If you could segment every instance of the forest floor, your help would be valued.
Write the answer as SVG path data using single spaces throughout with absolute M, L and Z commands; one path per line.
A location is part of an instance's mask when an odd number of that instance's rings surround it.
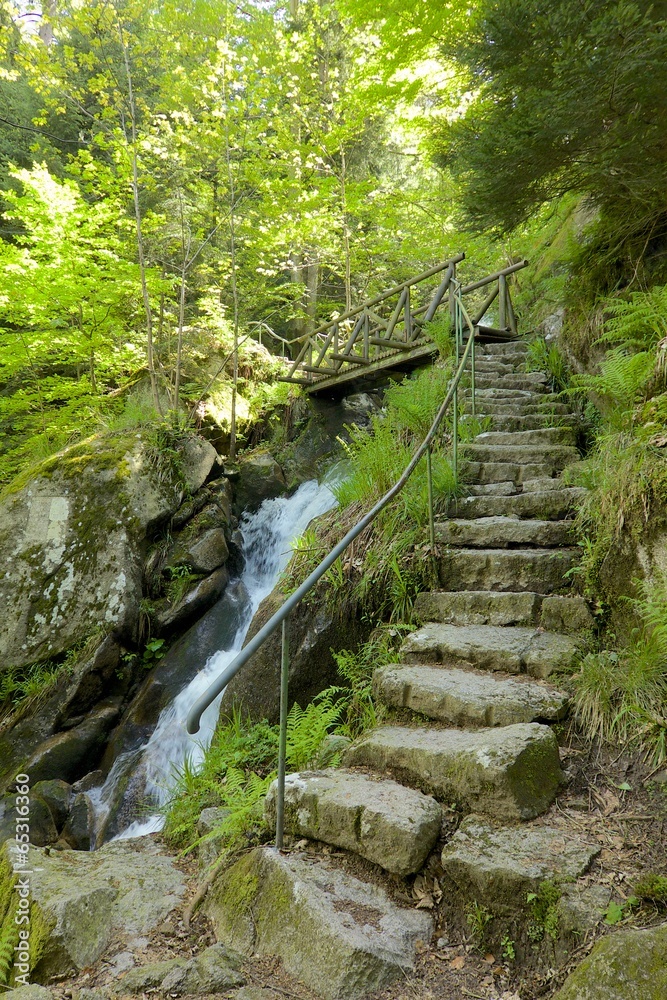
M 550 825 L 573 831 L 601 848 L 587 878 L 594 884 L 608 885 L 619 904 L 632 894 L 633 883 L 644 873 L 667 874 L 664 839 L 667 822 L 667 768 L 651 768 L 642 758 L 624 748 L 590 748 L 571 724 L 560 731 L 561 753 L 570 781 L 544 820 Z M 567 967 L 556 970 L 544 966 L 527 968 L 479 948 L 443 926 L 436 907 L 432 909 L 438 929 L 433 940 L 419 951 L 415 970 L 367 1000 L 541 1000 L 553 997 L 569 972 L 589 952 L 598 936 L 611 928 L 603 923 L 577 949 Z M 175 914 L 148 937 L 134 959 L 139 965 L 176 957 L 189 958 L 215 942 L 212 927 L 203 912 L 196 912 L 187 930 L 181 915 Z M 261 1000 L 318 1000 L 313 993 L 286 973 L 279 958 L 252 958 L 243 965 L 248 985 L 265 990 Z M 48 984 L 57 1000 L 76 1000 L 78 989 L 103 989 L 122 974 L 125 949 L 119 938 L 94 967 L 74 977 Z M 623 922 L 639 927 L 664 919 L 664 913 L 646 905 L 625 917 Z M 309 850 L 325 852 L 351 872 L 361 862 L 367 879 L 371 865 L 322 845 L 309 845 Z M 189 890 L 185 908 L 196 892 L 199 875 L 196 859 L 180 858 L 176 862 L 186 876 Z M 413 888 L 414 900 L 424 902 L 416 884 Z M 394 885 L 392 894 L 405 904 L 407 896 L 398 894 Z M 237 989 L 216 996 L 233 999 Z M 376 868 L 377 880 L 385 881 Z

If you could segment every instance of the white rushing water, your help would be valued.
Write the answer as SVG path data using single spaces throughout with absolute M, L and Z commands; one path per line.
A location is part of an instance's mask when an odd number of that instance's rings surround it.
M 303 484 L 291 497 L 266 500 L 256 514 L 243 518 L 239 526 L 244 540 L 245 565 L 241 579 L 248 593 L 248 600 L 241 622 L 230 647 L 211 656 L 194 678 L 162 712 L 152 735 L 142 748 L 118 757 L 102 787 L 91 792 L 99 823 L 108 811 L 117 784 L 127 773 L 130 762 L 133 773 L 143 771 L 146 804 L 153 804 L 155 812 L 147 818 L 133 822 L 113 839 L 121 839 L 145 835 L 160 830 L 165 818 L 156 810 L 168 800 L 178 772 L 187 759 L 195 770 L 201 762 L 213 735 L 217 720 L 221 695 L 203 714 L 199 733 L 195 736 L 188 735 L 185 726 L 187 715 L 192 705 L 241 649 L 252 618 L 260 603 L 272 590 L 292 553 L 292 544 L 304 531 L 311 520 L 335 506 L 335 499 L 327 485 L 311 481 Z

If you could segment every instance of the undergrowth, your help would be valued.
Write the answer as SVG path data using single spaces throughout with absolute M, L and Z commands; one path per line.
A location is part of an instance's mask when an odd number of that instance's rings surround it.
M 226 808 L 227 814 L 209 837 L 221 838 L 227 855 L 267 838 L 269 832 L 263 819 L 263 802 L 269 787 L 276 776 L 279 729 L 266 721 L 252 722 L 236 710 L 232 716 L 219 725 L 201 765 L 195 768 L 188 758 L 178 773 L 175 789 L 167 808 L 165 834 L 170 845 L 188 850 L 198 843 L 196 825 L 202 809 L 214 806 Z M 286 763 L 288 773 L 313 767 L 336 766 L 340 761 L 341 745 L 327 738 L 336 735 L 354 738 L 378 723 L 378 711 L 372 700 L 371 681 L 374 668 L 395 660 L 397 646 L 405 629 L 379 628 L 357 652 L 344 650 L 334 654 L 342 684 L 327 688 L 303 709 L 295 703 L 288 713 Z

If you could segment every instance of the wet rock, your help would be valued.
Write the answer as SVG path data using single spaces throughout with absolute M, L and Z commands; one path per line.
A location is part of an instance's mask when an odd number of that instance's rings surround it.
M 61 830 L 66 820 L 73 799 L 73 788 L 66 782 L 59 779 L 52 779 L 38 782 L 32 787 L 31 796 L 42 799 L 47 805 L 52 815 L 56 828 Z
M 172 605 L 165 601 L 164 606 L 155 614 L 155 635 L 166 636 L 181 628 L 190 621 L 200 616 L 215 604 L 221 597 L 229 581 L 229 573 L 226 566 L 222 566 L 202 580 L 197 581 L 194 585 L 177 604 Z
M 239 477 L 234 486 L 234 512 L 238 517 L 243 512 L 255 512 L 264 500 L 278 496 L 287 492 L 287 485 L 282 471 L 275 459 L 268 451 L 258 450 L 244 457 L 239 462 Z
M 245 954 L 278 955 L 289 972 L 327 1000 L 353 1000 L 378 989 L 413 969 L 416 941 L 428 942 L 432 932 L 432 919 L 421 910 L 398 907 L 380 887 L 362 881 L 338 869 L 323 859 L 313 859 L 295 852 L 286 857 L 271 849 L 256 848 L 218 876 L 211 888 L 205 905 L 218 939 Z
M 287 776 L 285 787 L 285 829 L 294 835 L 322 841 L 350 850 L 394 874 L 406 875 L 419 871 L 440 833 L 442 809 L 433 798 L 389 780 L 378 780 L 366 775 L 337 769 L 327 771 L 294 773 Z M 265 819 L 275 829 L 277 782 L 273 782 L 265 799 Z
M 598 941 L 591 952 L 568 978 L 553 1000 L 659 1000 L 663 1000 L 667 993 L 667 922 L 652 928 L 614 931 Z
M 105 776 L 103 770 L 98 769 L 88 773 L 84 777 L 77 781 L 71 786 L 74 793 L 87 792 L 94 788 L 96 788 L 103 783 Z
M 31 956 L 31 978 L 37 982 L 49 981 L 51 977 L 67 974 L 93 964 L 117 936 L 123 934 L 134 936 L 148 932 L 161 923 L 182 901 L 185 891 L 184 877 L 170 857 L 160 855 L 158 848 L 148 839 L 107 844 L 95 852 L 52 851 L 48 855 L 43 849 L 29 848 L 26 867 L 30 869 L 32 949 Z M 15 845 L 8 843 L 0 851 L 0 897 L 7 899 L 12 910 L 18 905 L 18 897 L 13 898 L 11 869 L 20 858 Z
M 62 833 L 62 839 L 68 843 L 73 849 L 81 851 L 89 851 L 94 838 L 95 820 L 95 812 L 90 796 L 84 793 L 78 793 L 75 798 L 68 818 Z
M 97 763 L 104 749 L 107 737 L 119 713 L 119 702 L 115 700 L 108 704 L 102 703 L 90 716 L 87 720 L 79 726 L 64 732 L 55 734 L 43 743 L 24 763 L 21 770 L 28 774 L 32 783 L 55 778 L 71 782 L 89 771 L 91 764 Z

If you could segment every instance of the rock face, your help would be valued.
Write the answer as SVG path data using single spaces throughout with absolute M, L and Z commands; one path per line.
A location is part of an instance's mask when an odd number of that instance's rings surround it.
M 234 496 L 234 511 L 238 516 L 244 511 L 255 512 L 264 500 L 275 497 L 287 492 L 287 485 L 282 471 L 275 459 L 268 451 L 260 449 L 242 458 L 239 463 L 239 474 L 238 479 L 235 483 Z
M 381 988 L 413 967 L 416 941 L 428 942 L 432 932 L 432 921 L 423 911 L 400 908 L 379 888 L 352 877 L 324 860 L 313 860 L 294 852 L 285 857 L 274 850 L 257 848 L 218 877 L 211 888 L 205 906 L 219 940 L 245 954 L 278 955 L 289 972 L 327 1000 L 355 1000 L 367 993 Z
M 420 869 L 439 835 L 441 823 L 441 808 L 433 798 L 388 780 L 375 780 L 365 775 L 334 769 L 321 772 L 305 772 L 288 775 L 285 788 L 285 829 L 298 836 L 319 840 L 350 850 L 395 874 L 407 875 Z M 275 828 L 276 797 L 277 785 L 274 781 L 269 791 L 265 805 L 265 814 L 269 823 Z
M 338 675 L 331 649 L 349 648 L 364 640 L 370 632 L 370 625 L 357 619 L 351 620 L 325 605 L 315 608 L 303 602 L 291 613 L 289 625 L 290 645 L 289 691 L 290 701 L 304 706 L 329 684 L 339 683 Z M 221 716 L 231 715 L 234 706 L 242 706 L 243 711 L 256 720 L 267 719 L 273 723 L 279 718 L 279 690 L 281 646 L 281 630 L 277 629 L 226 687 L 221 704 Z M 246 639 L 246 645 L 284 602 L 285 596 L 278 585 L 260 605 L 251 623 Z
M 379 772 L 389 771 L 406 784 L 419 788 L 440 800 L 462 804 L 467 812 L 477 812 L 499 819 L 530 819 L 544 811 L 552 803 L 562 779 L 557 743 L 554 734 L 547 726 L 531 723 L 478 731 L 446 730 L 386 726 L 376 729 L 351 746 L 344 756 L 345 765 L 369 767 Z
M 627 930 L 613 932 L 598 941 L 591 952 L 567 979 L 563 987 L 556 995 L 555 1000 L 649 1000 L 662 1000 L 667 994 L 667 922 L 656 927 L 643 930 Z
M 122 934 L 135 935 L 144 934 L 158 925 L 180 903 L 185 891 L 184 878 L 171 859 L 161 855 L 149 839 L 112 843 L 93 853 L 63 851 L 46 854 L 44 850 L 33 848 L 28 851 L 26 868 L 30 870 L 31 978 L 38 983 L 89 966 L 99 958 L 115 935 Z M 5 940 L 11 940 L 11 931 L 18 904 L 17 889 L 11 889 L 17 877 L 12 874 L 12 868 L 20 857 L 13 842 L 7 842 L 0 850 L 0 928 Z
M 138 434 L 115 437 L 94 437 L 65 451 L 44 463 L 26 485 L 5 497 L 0 506 L 0 549 L 4 554 L 0 586 L 0 669 L 22 666 L 63 652 L 102 625 L 129 639 L 135 638 L 142 588 L 141 544 L 147 533 L 170 516 L 180 504 L 184 487 L 177 474 L 157 475 L 148 444 Z M 189 488 L 200 488 L 217 457 L 212 446 L 197 442 L 197 465 L 189 467 Z

